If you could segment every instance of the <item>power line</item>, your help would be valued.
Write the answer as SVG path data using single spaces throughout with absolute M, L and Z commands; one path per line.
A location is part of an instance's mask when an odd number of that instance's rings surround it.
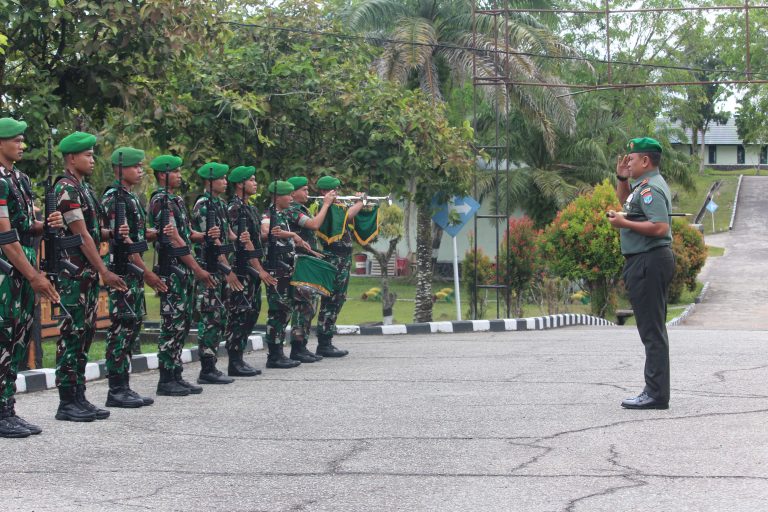
M 300 33 L 319 36 L 328 36 L 346 40 L 370 42 L 381 46 L 385 44 L 394 44 L 468 51 L 486 54 L 514 55 L 545 59 L 587 62 L 591 64 L 621 65 L 631 67 L 672 70 L 727 75 L 748 75 L 746 71 L 729 69 L 711 69 L 663 64 L 624 61 L 571 55 L 553 55 L 522 51 L 495 49 L 479 49 L 475 47 L 443 43 L 427 43 L 382 37 L 353 35 L 336 32 L 275 26 L 231 21 L 219 21 L 218 24 L 224 24 L 248 28 L 258 28 L 277 31 Z M 749 75 L 768 76 L 767 72 L 753 71 Z M 707 81 L 706 83 L 721 83 L 721 81 Z M 601 85 L 585 86 L 583 87 L 604 87 Z M 534 83 L 527 83 L 524 85 L 538 85 Z M 622 84 L 610 84 L 618 87 Z M 751 82 L 747 80 L 738 83 Z M 654 85 L 650 81 L 649 86 Z

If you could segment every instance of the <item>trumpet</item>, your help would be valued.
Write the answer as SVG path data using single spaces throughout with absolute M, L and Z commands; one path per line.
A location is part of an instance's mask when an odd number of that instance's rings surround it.
M 364 207 L 371 203 L 387 202 L 390 207 L 393 202 L 390 194 L 386 196 L 369 196 L 365 193 L 360 196 L 337 196 L 335 201 L 340 201 L 348 204 L 352 204 L 358 201 L 362 201 Z M 325 196 L 308 196 L 308 199 L 322 201 Z

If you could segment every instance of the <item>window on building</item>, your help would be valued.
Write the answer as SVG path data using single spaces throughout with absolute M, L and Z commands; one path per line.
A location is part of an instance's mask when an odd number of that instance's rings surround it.
M 737 164 L 744 164 L 745 162 L 745 149 L 743 145 L 739 145 L 738 147 L 737 145 Z
M 715 145 L 709 145 L 708 147 L 709 151 L 709 155 L 708 162 L 710 164 L 715 164 L 717 161 L 717 146 Z
M 763 164 L 768 164 L 768 146 L 763 146 L 761 147 L 760 158 L 760 164 L 765 165 Z

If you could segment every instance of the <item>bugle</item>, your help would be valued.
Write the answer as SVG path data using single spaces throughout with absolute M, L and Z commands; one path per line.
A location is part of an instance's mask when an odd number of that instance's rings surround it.
M 335 201 L 340 201 L 346 203 L 353 203 L 358 201 L 362 201 L 364 206 L 373 202 L 377 203 L 384 202 L 391 206 L 393 202 L 391 196 L 392 195 L 382 196 L 368 196 L 367 194 L 363 194 L 359 196 L 350 195 L 352 196 L 337 196 Z M 325 196 L 308 196 L 308 199 L 322 201 Z

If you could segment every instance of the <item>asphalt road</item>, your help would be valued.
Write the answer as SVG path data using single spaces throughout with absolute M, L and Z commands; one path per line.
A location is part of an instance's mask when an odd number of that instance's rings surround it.
M 671 329 L 672 401 L 669 411 L 621 410 L 620 400 L 642 389 L 642 347 L 634 328 L 604 327 L 525 332 L 342 338 L 339 345 L 352 350 L 349 357 L 288 370 L 267 370 L 262 376 L 219 387 L 207 386 L 202 395 L 179 398 L 159 397 L 155 405 L 137 410 L 112 409 L 111 419 L 84 425 L 55 421 L 56 390 L 18 396 L 17 412 L 44 427 L 44 434 L 24 440 L 0 439 L 4 480 L 0 496 L 0 510 L 69 511 L 160 510 L 199 511 L 639 511 L 752 511 L 765 509 L 768 496 L 768 358 L 765 333 L 753 330 L 721 332 L 683 328 Z M 157 372 L 133 375 L 134 388 L 153 395 Z M 103 404 L 107 387 L 104 381 L 90 384 L 89 395 Z M 247 357 L 263 368 L 264 353 Z M 192 364 L 185 375 L 192 376 L 199 366 Z
M 743 177 L 734 228 L 731 232 L 706 237 L 708 244 L 727 248 L 723 257 L 711 258 L 698 280 L 710 282 L 710 287 L 703 301 L 684 322 L 688 326 L 710 329 L 753 329 L 768 330 L 768 286 L 765 281 L 766 265 L 768 261 L 768 186 L 768 177 Z M 708 215 L 703 221 L 708 221 Z

